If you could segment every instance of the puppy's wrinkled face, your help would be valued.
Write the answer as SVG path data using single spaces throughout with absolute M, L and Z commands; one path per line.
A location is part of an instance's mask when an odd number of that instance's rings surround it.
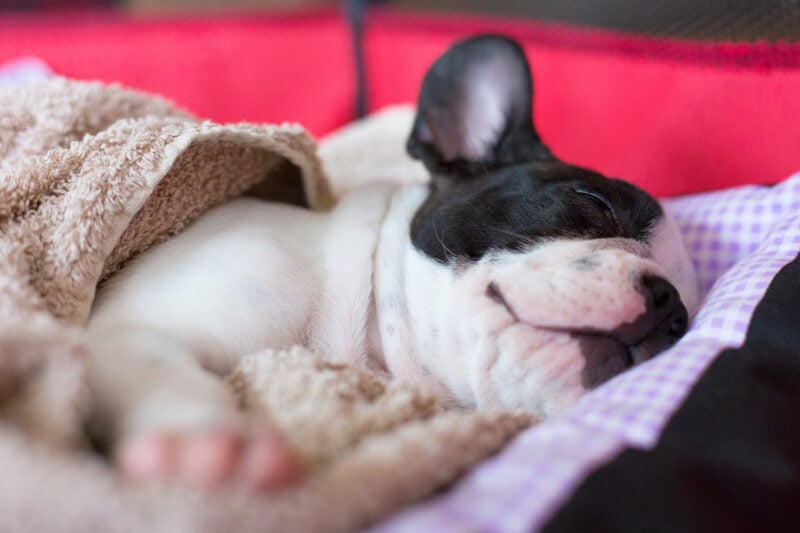
M 520 407 L 546 416 L 574 402 L 579 396 L 635 364 L 647 360 L 672 345 L 686 331 L 689 315 L 697 305 L 694 273 L 674 224 L 654 199 L 631 184 L 560 162 L 542 143 L 532 124 L 532 82 L 526 58 L 517 44 L 503 37 L 483 36 L 458 43 L 434 64 L 423 83 L 416 120 L 408 144 L 409 153 L 423 162 L 431 173 L 431 183 L 424 196 L 407 195 L 411 212 L 404 295 L 413 352 L 418 369 L 440 383 L 457 404 Z M 403 365 L 389 357 L 388 367 Z

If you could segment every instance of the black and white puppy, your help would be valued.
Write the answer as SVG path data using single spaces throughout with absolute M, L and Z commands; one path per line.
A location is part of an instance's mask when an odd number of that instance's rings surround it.
M 430 184 L 396 188 L 378 184 L 348 193 L 333 211 L 325 213 L 251 199 L 236 199 L 207 213 L 180 234 L 142 254 L 99 289 L 88 328 L 93 357 L 91 378 L 96 432 L 110 442 L 128 473 L 143 476 L 179 476 L 210 483 L 243 475 L 261 486 L 281 479 L 285 465 L 275 437 L 246 433 L 229 392 L 218 376 L 228 372 L 241 356 L 267 348 L 284 349 L 300 343 L 334 360 L 384 369 L 397 378 L 425 382 L 450 406 L 524 408 L 544 417 L 567 407 L 588 390 L 672 345 L 685 331 L 698 302 L 693 270 L 675 226 L 654 198 L 630 184 L 561 162 L 541 141 L 532 123 L 532 76 L 523 52 L 514 41 L 499 36 L 482 36 L 458 43 L 436 62 L 425 77 L 407 150 L 430 170 Z

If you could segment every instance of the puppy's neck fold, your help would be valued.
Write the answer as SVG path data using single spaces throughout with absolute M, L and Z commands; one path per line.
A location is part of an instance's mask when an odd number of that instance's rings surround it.
M 380 345 L 374 346 L 370 339 L 375 337 L 368 332 L 378 329 L 371 322 L 375 321 L 373 294 L 374 260 L 378 244 L 380 230 L 387 212 L 390 198 L 396 186 L 386 184 L 375 184 L 351 192 L 344 196 L 331 214 L 327 232 L 321 241 L 319 267 L 322 271 L 324 282 L 318 299 L 320 303 L 309 329 L 308 346 L 332 361 L 374 367 L 374 354 L 379 353 Z

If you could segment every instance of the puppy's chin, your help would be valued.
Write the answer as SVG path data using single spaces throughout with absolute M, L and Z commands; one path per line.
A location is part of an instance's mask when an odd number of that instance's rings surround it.
M 508 408 L 525 410 L 543 418 L 556 414 L 571 406 L 589 390 L 583 384 L 585 360 L 582 354 L 582 338 L 566 333 L 549 331 L 524 323 L 517 322 L 504 329 L 496 338 L 496 357 L 487 360 L 483 368 L 478 368 L 475 383 L 476 403 L 479 408 Z

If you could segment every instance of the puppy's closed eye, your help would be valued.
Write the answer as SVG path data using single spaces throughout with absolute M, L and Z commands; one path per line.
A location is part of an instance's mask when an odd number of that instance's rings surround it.
M 573 191 L 584 197 L 591 199 L 594 205 L 598 207 L 607 223 L 609 228 L 613 230 L 614 234 L 621 234 L 621 228 L 616 211 L 610 202 L 604 197 L 596 192 L 584 189 L 577 188 Z

